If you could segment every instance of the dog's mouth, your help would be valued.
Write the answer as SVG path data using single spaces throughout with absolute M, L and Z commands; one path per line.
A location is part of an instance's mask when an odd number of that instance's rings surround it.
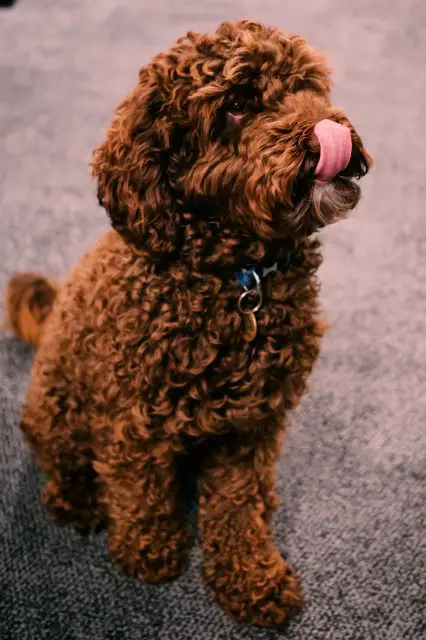
M 315 185 L 324 185 L 328 184 L 336 186 L 351 183 L 358 180 L 365 175 L 368 169 L 367 162 L 359 148 L 353 145 L 349 162 L 345 168 L 340 171 L 332 178 L 328 180 L 319 180 L 316 174 L 319 158 L 319 152 L 312 152 L 307 155 L 297 176 L 294 182 L 293 189 L 293 202 L 297 207 L 310 193 Z
M 294 231 L 309 234 L 327 225 L 346 217 L 347 213 L 356 206 L 360 198 L 361 192 L 357 181 L 367 173 L 369 165 L 369 157 L 355 139 L 352 145 L 351 153 L 348 164 L 331 178 L 326 180 L 318 179 L 317 170 L 320 157 L 320 151 L 319 146 L 308 151 L 293 185 L 293 211 L 290 221 Z
M 328 125 L 332 132 L 337 128 L 337 135 L 325 137 L 314 135 L 310 138 L 300 170 L 294 184 L 294 196 L 297 203 L 307 194 L 314 184 L 334 183 L 342 179 L 350 180 L 359 179 L 367 173 L 370 159 L 364 150 L 360 140 L 355 132 L 351 133 L 349 127 L 327 120 L 323 120 L 315 127 L 314 131 L 322 124 Z

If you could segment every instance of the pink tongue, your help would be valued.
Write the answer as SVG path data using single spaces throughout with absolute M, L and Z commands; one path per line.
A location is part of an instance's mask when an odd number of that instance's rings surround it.
M 334 178 L 338 173 L 346 168 L 350 160 L 352 148 L 352 141 L 350 129 L 346 126 L 340 124 L 328 119 L 324 119 L 317 123 L 314 128 L 314 132 L 318 139 L 320 144 L 320 158 L 315 173 L 318 180 L 323 181 L 328 181 Z

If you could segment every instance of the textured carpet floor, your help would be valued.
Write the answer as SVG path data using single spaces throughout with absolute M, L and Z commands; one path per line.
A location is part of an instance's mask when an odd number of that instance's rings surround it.
M 328 52 L 336 70 L 335 100 L 347 110 L 376 159 L 376 168 L 364 181 L 364 201 L 352 219 L 324 233 L 326 260 L 321 272 L 324 303 L 335 326 L 324 342 L 322 358 L 312 379 L 311 393 L 296 412 L 279 473 L 281 508 L 274 522 L 277 540 L 302 575 L 307 607 L 286 633 L 290 640 L 419 640 L 425 637 L 426 583 L 426 206 L 425 112 L 426 6 L 423 0 L 299 0 L 132 1 L 20 0 L 12 10 L 0 12 L 0 241 L 1 288 L 15 269 L 36 269 L 61 276 L 107 225 L 103 213 L 97 206 L 87 167 L 91 150 L 100 139 L 114 106 L 134 84 L 138 67 L 187 28 L 208 30 L 227 17 L 252 17 L 301 33 Z M 276 633 L 236 626 L 225 618 L 199 584 L 200 553 L 195 548 L 190 572 L 173 584 L 149 587 L 123 578 L 107 558 L 104 536 L 84 538 L 48 524 L 37 499 L 41 480 L 17 428 L 32 357 L 30 349 L 3 335 L 0 339 L 0 636 L 2 640 L 235 639 L 274 639 Z

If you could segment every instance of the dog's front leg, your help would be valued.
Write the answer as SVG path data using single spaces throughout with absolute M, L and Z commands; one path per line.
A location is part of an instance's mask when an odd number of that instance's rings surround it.
M 206 464 L 199 481 L 200 525 L 204 555 L 204 579 L 212 590 L 215 598 L 221 606 L 238 620 L 268 627 L 280 627 L 301 604 L 301 598 L 297 580 L 275 546 L 268 525 L 269 516 L 276 506 L 274 486 L 274 467 L 279 445 L 270 441 L 259 445 L 249 444 L 233 445 L 233 451 L 225 450 L 216 453 Z
M 105 503 L 108 516 L 109 549 L 112 557 L 119 563 L 126 572 L 142 581 L 155 582 L 175 578 L 186 568 L 188 543 L 190 539 L 190 531 L 181 494 L 181 487 L 176 473 L 174 452 L 171 446 L 164 442 L 160 444 L 144 443 L 130 451 L 118 446 L 109 448 L 108 454 L 96 466 L 105 487 Z

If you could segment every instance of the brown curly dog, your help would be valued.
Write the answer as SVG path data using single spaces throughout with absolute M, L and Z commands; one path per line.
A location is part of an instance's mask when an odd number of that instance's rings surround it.
M 185 568 L 191 532 L 185 476 L 196 476 L 200 535 L 204 556 L 204 578 L 220 605 L 238 620 L 278 628 L 302 602 L 297 579 L 274 545 L 269 523 L 277 504 L 273 478 L 287 412 L 295 407 L 305 389 L 325 327 L 320 318 L 316 272 L 321 261 L 319 241 L 312 235 L 319 227 L 342 218 L 357 203 L 361 191 L 353 179 L 365 175 L 371 160 L 345 114 L 331 105 L 329 71 L 323 59 L 300 38 L 248 21 L 222 24 L 213 35 L 188 33 L 141 70 L 137 87 L 122 103 L 102 145 L 94 152 L 93 171 L 98 181 L 99 200 L 108 213 L 113 227 L 84 257 L 60 286 L 31 273 L 13 277 L 7 293 L 9 322 L 18 336 L 39 343 L 22 425 L 47 480 L 42 499 L 58 521 L 72 523 L 82 530 L 108 526 L 110 554 L 127 572 L 143 581 L 153 582 L 177 577 Z

